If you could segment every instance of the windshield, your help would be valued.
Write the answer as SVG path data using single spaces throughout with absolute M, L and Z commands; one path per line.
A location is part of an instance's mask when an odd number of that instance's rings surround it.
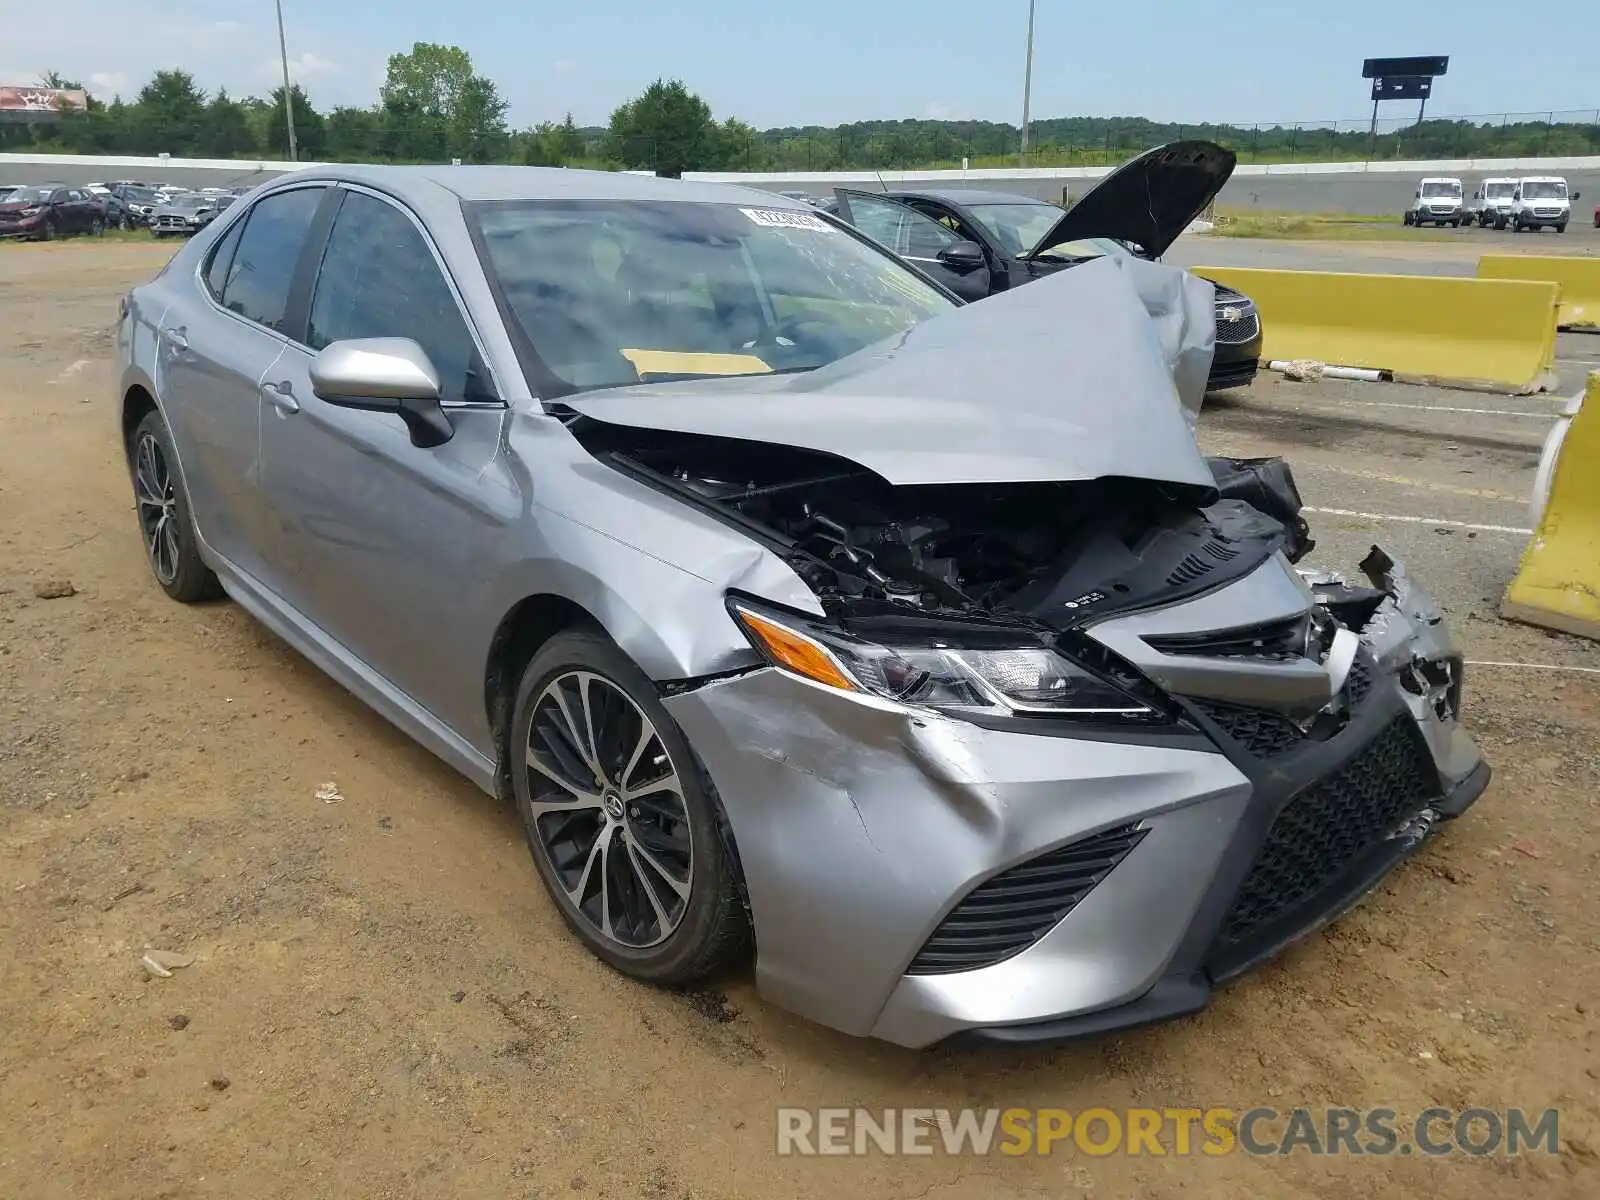
M 1485 197 L 1492 199 L 1507 199 L 1511 197 L 1515 189 L 1515 183 L 1490 183 L 1485 186 Z
M 1538 199 L 1566 199 L 1568 194 L 1566 182 L 1556 181 L 1525 181 L 1522 185 L 1523 198 L 1527 200 Z
M 1422 196 L 1427 197 L 1442 197 L 1459 198 L 1462 194 L 1462 186 L 1456 182 L 1446 182 L 1434 181 L 1422 184 Z
M 54 189 L 50 187 L 22 186 L 13 191 L 5 200 L 9 203 L 42 203 L 47 202 L 53 193 Z
M 210 198 L 199 196 L 180 196 L 171 199 L 167 202 L 170 207 L 179 209 L 194 210 L 209 206 L 212 202 Z
M 1063 216 L 1063 209 L 1045 202 L 1019 202 L 971 204 L 967 206 L 969 212 L 996 237 L 1005 248 L 1014 255 L 1029 252 Z
M 559 386 L 572 391 L 692 377 L 812 370 L 953 309 L 955 303 L 890 256 L 812 212 L 703 203 L 619 201 L 518 201 L 474 204 L 468 210 L 482 236 L 489 272 L 503 292 L 505 306 Z
M 147 189 L 131 187 L 121 189 L 120 195 L 125 202 L 141 204 L 153 204 L 157 202 L 157 197 L 155 193 Z

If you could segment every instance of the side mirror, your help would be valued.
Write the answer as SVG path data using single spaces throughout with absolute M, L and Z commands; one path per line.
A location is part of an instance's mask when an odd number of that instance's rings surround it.
M 1581 200 L 1581 192 L 1573 192 L 1571 196 L 1571 201 L 1575 203 Z
M 424 449 L 441 445 L 453 437 L 453 428 L 439 402 L 441 386 L 437 371 L 420 345 L 409 338 L 372 338 L 337 341 L 324 348 L 312 361 L 309 372 L 314 394 L 332 406 L 397 415 L 406 424 L 413 444 Z
M 987 262 L 983 249 L 977 242 L 962 240 L 949 245 L 938 252 L 937 257 L 940 262 L 956 271 L 964 273 L 985 266 Z

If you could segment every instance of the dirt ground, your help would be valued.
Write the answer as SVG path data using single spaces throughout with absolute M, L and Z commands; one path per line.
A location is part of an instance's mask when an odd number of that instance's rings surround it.
M 76 243 L 0 249 L 0 1030 L 0 1196 L 29 1198 L 500 1197 L 1013 1200 L 1053 1197 L 1572 1197 L 1600 1195 L 1600 675 L 1485 668 L 1471 674 L 1468 718 L 1498 773 L 1486 797 L 1349 916 L 1222 993 L 1200 1017 L 1087 1045 L 1020 1052 L 910 1052 L 832 1034 L 762 1003 L 746 970 L 691 996 L 635 985 L 602 966 L 569 937 L 536 880 L 515 817 L 384 724 L 229 602 L 186 609 L 163 598 L 145 568 L 115 433 L 110 334 L 118 294 L 156 269 L 168 247 Z M 1106 1157 L 777 1157 L 773 1111 L 780 1106 L 1276 1106 L 1559 1108 L 1564 1153 L 1517 1158 Z M 1543 427 L 1443 446 L 1438 433 L 1368 431 L 1356 478 L 1388 493 L 1352 504 L 1351 430 L 1303 417 L 1256 422 L 1275 393 L 1267 383 L 1205 425 L 1212 443 L 1307 454 L 1307 503 L 1352 509 L 1459 500 L 1516 525 Z M 1472 659 L 1600 666 L 1600 648 L 1500 623 L 1491 603 L 1518 551 L 1517 539 L 1406 526 L 1395 534 L 1428 544 L 1428 576 L 1459 566 L 1466 585 L 1441 587 Z M 1318 522 L 1329 549 L 1359 555 L 1374 532 L 1360 522 Z M 148 947 L 193 955 L 193 964 L 152 980 L 138 962 Z M 342 800 L 315 796 L 331 780 Z

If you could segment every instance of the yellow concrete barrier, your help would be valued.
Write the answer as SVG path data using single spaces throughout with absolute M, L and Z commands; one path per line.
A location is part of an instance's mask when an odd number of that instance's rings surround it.
M 1548 497 L 1501 608 L 1504 617 L 1600 640 L 1600 374 L 1590 374 L 1585 398 L 1571 419 L 1559 444 Z
M 1272 360 L 1312 359 L 1326 364 L 1388 371 L 1401 379 L 1442 382 L 1514 392 L 1532 392 L 1548 385 L 1554 361 L 1558 288 L 1554 283 L 1433 276 L 1339 273 L 1224 267 L 1193 267 L 1192 272 L 1242 291 L 1255 300 L 1263 315 L 1263 357 Z
M 1510 279 L 1554 282 L 1562 289 L 1558 324 L 1563 327 L 1600 327 L 1600 258 L 1522 255 L 1484 255 L 1478 260 L 1477 277 L 1485 279 Z

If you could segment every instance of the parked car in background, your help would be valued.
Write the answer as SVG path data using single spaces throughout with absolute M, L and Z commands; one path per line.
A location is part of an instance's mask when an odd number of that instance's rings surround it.
M 14 192 L 22 185 L 10 184 L 0 184 L 0 201 L 5 200 L 10 194 Z
M 1232 152 L 1212 142 L 1193 141 L 1168 144 L 1137 156 L 1095 185 L 1068 210 L 1042 200 L 1005 192 L 952 188 L 898 190 L 876 193 L 837 188 L 832 212 L 907 259 L 966 300 L 977 300 L 1105 255 L 1127 254 L 1155 262 L 1212 201 L 1230 176 L 1236 159 Z M 1215 390 L 1250 385 L 1258 369 L 1262 340 L 1260 314 L 1248 296 L 1215 282 L 1216 296 L 1216 349 L 1208 389 Z
M 155 210 L 162 202 L 162 196 L 153 189 L 143 185 L 119 183 L 111 186 L 112 193 L 124 204 L 135 224 L 148 225 Z
M 106 214 L 99 200 L 84 189 L 58 184 L 20 186 L 0 203 L 0 237 L 45 240 L 74 233 L 103 233 L 106 227 Z
M 1261 475 L 1201 456 L 1127 263 L 1106 257 L 979 304 L 961 304 L 872 240 L 802 203 L 741 188 L 573 169 L 314 168 L 277 178 L 188 244 L 121 303 L 116 394 L 138 528 L 156 584 L 178 602 L 225 593 L 374 709 L 518 812 L 538 877 L 573 936 L 618 971 L 655 984 L 689 984 L 752 954 L 762 995 L 845 1032 L 917 1047 L 946 1041 L 1051 1042 L 1195 1013 L 1219 986 L 1338 916 L 1480 796 L 1490 770 L 1461 725 L 1462 659 L 1435 604 L 1379 549 L 1361 563 L 1370 587 L 1290 565 L 1308 548 L 1267 510 L 1298 501 L 1280 461 L 1270 502 Z
M 1569 195 L 1567 181 L 1560 176 L 1528 176 L 1519 179 L 1513 197 L 1509 221 L 1514 232 L 1552 228 L 1558 233 L 1564 233 L 1570 220 L 1572 203 L 1581 198 L 1580 192 Z
M 1411 226 L 1432 225 L 1458 227 L 1467 219 L 1463 204 L 1463 187 L 1461 179 L 1450 177 L 1426 177 L 1420 181 L 1414 193 L 1413 202 L 1403 215 L 1403 224 Z
M 1517 182 L 1515 178 L 1504 177 L 1485 179 L 1478 185 L 1466 214 L 1467 223 L 1475 221 L 1481 227 L 1493 226 L 1498 229 L 1505 229 L 1508 223 Z
M 209 196 L 192 193 L 172 196 L 156 207 L 150 218 L 150 227 L 155 237 L 190 236 L 205 228 L 222 210 L 222 200 L 232 198 Z

